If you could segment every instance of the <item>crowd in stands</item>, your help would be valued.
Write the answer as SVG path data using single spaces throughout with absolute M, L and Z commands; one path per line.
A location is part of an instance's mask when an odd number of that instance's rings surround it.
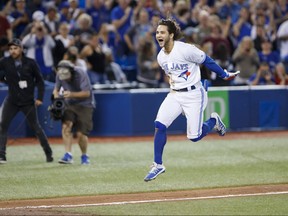
M 59 61 L 63 59 L 68 59 L 88 73 L 92 84 L 98 84 L 136 82 L 143 83 L 147 87 L 167 87 L 166 77 L 155 59 L 160 48 L 155 38 L 155 32 L 158 21 L 162 18 L 173 17 L 179 24 L 183 33 L 182 40 L 196 45 L 214 59 L 220 66 L 229 71 L 241 71 L 240 75 L 233 81 L 225 81 L 216 77 L 215 73 L 210 71 L 205 68 L 201 68 L 202 78 L 208 80 L 211 86 L 252 85 L 288 85 L 288 0 L 283 0 L 65 0 L 11 0 L 6 3 L 0 3 L 0 57 L 7 55 L 8 41 L 15 37 L 22 39 L 26 55 L 36 60 L 43 74 L 45 80 L 53 83 L 55 79 L 55 69 Z

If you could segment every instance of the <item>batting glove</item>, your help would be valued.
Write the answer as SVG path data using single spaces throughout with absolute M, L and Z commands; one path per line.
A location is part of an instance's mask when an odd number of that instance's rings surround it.
M 227 80 L 231 80 L 235 78 L 240 72 L 241 71 L 237 71 L 233 73 L 229 72 L 225 69 L 223 70 L 226 72 L 226 76 L 222 79 Z

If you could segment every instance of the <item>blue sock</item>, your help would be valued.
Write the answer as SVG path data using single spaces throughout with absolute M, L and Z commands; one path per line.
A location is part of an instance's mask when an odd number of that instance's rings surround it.
M 191 139 L 191 141 L 196 142 L 200 140 L 204 137 L 210 132 L 212 131 L 216 123 L 216 119 L 215 118 L 211 118 L 209 119 L 203 123 L 202 128 L 202 134 L 197 138 Z
M 156 131 L 154 137 L 154 162 L 156 162 L 158 164 L 162 164 L 162 158 L 164 147 L 167 141 L 166 126 L 161 123 L 156 121 L 155 124 Z

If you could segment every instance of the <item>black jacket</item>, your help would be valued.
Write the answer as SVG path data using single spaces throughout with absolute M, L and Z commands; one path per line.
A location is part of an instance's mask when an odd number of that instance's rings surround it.
M 0 60 L 0 80 L 5 82 L 8 86 L 8 94 L 7 96 L 9 101 L 19 106 L 33 104 L 34 102 L 34 97 L 35 87 L 37 87 L 38 92 L 37 99 L 43 101 L 45 86 L 43 78 L 38 65 L 33 59 L 23 56 L 21 62 L 22 60 L 22 66 L 17 71 L 14 61 L 13 57 L 5 57 Z M 21 89 L 19 85 L 20 80 L 27 82 L 27 88 Z

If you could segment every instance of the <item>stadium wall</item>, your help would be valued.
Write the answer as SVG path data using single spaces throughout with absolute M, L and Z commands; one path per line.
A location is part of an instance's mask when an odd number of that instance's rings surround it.
M 210 87 L 208 92 L 209 100 L 204 116 L 206 120 L 214 110 L 218 112 L 230 131 L 273 130 L 279 130 L 288 129 L 288 88 L 283 86 L 243 86 L 239 87 Z M 131 89 L 129 90 L 95 90 L 94 95 L 97 103 L 93 118 L 94 126 L 91 136 L 125 136 L 148 135 L 153 135 L 154 131 L 154 122 L 159 106 L 167 94 L 170 89 Z M 52 91 L 52 87 L 47 85 L 43 105 L 38 108 L 39 120 L 48 137 L 61 137 L 61 122 L 51 120 L 47 108 L 50 104 L 50 98 Z M 8 130 L 9 137 L 20 137 L 33 136 L 33 134 L 24 118 L 24 114 L 20 113 L 15 117 Z M 181 115 L 176 120 L 168 129 L 169 134 L 181 134 L 186 133 L 186 121 L 185 117 Z M 0 91 L 0 98 L 1 104 L 7 92 L 7 88 L 3 87 Z

